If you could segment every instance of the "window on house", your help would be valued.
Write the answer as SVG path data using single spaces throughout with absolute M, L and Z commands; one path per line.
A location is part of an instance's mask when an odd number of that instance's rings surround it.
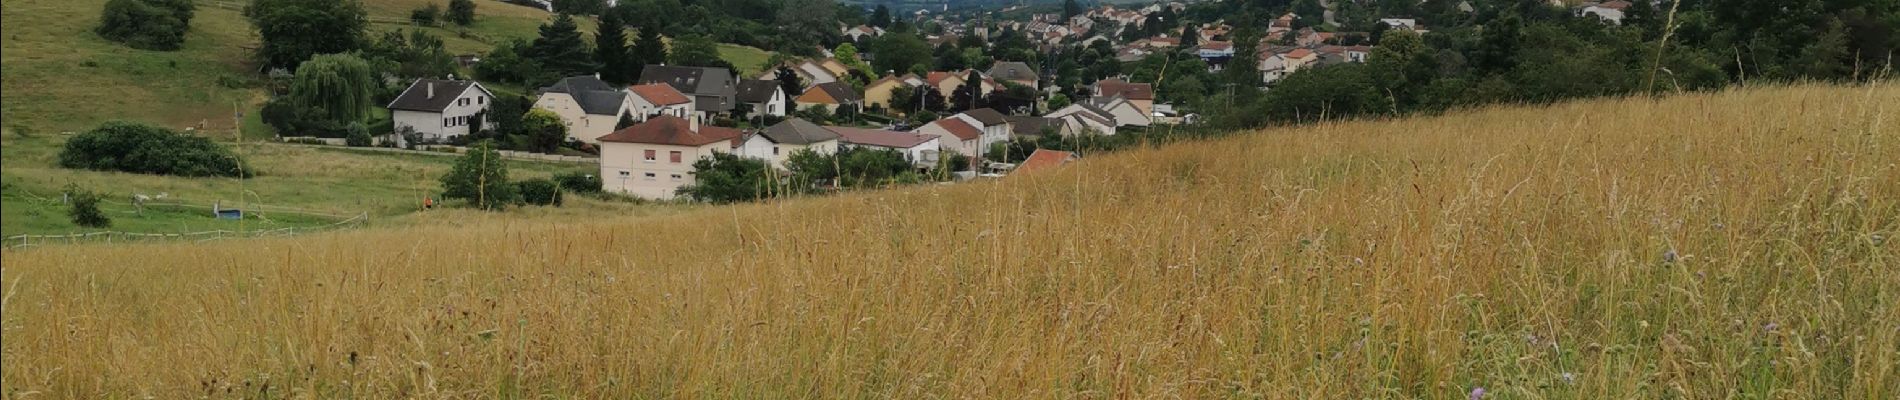
M 772 154 L 776 156 L 777 155 L 779 155 L 780 151 L 779 147 L 778 146 L 774 146 L 772 150 Z
M 672 174 L 670 178 L 674 181 L 679 181 L 682 179 L 682 175 L 678 174 Z
M 656 174 L 654 173 L 648 172 L 650 173 L 645 173 L 644 176 L 646 179 L 651 180 L 656 178 Z
M 444 127 L 451 126 L 450 123 L 450 119 L 448 118 L 444 118 L 443 121 L 443 125 Z
M 485 97 L 477 97 L 475 102 L 479 105 L 485 104 Z
M 680 163 L 682 160 L 682 151 L 672 151 L 669 153 L 670 163 Z
M 652 162 L 657 160 L 657 150 L 644 150 L 644 160 L 648 162 Z
M 619 171 L 618 174 L 620 177 L 625 178 L 630 177 L 630 172 L 628 171 Z

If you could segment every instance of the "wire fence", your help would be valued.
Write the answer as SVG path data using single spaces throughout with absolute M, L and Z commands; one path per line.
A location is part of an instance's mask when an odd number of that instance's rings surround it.
M 57 244 L 98 243 L 123 243 L 165 240 L 192 240 L 200 242 L 232 238 L 278 237 L 359 227 L 369 220 L 368 212 L 351 213 L 328 210 L 320 210 L 258 204 L 241 204 L 242 218 L 255 218 L 269 222 L 267 215 L 296 215 L 337 221 L 323 225 L 273 228 L 252 230 L 228 230 L 222 229 L 191 232 L 173 232 L 161 233 L 149 232 L 103 231 L 63 234 L 25 234 L 8 236 L 0 240 L 0 246 L 11 249 Z M 119 200 L 115 198 L 102 198 L 99 203 L 124 208 L 204 210 L 208 213 L 219 206 L 214 202 L 190 202 L 178 198 L 148 200 L 141 202 Z M 10 190 L 6 196 L 29 202 L 63 203 L 59 196 L 47 197 L 24 191 Z
M 304 227 L 290 227 L 245 231 L 219 230 L 173 233 L 149 233 L 114 231 L 102 231 L 83 233 L 44 235 L 25 234 L 12 236 L 5 238 L 5 246 L 10 249 L 20 249 L 48 245 L 90 243 L 134 243 L 138 242 L 187 240 L 201 242 L 237 238 L 281 237 L 351 228 L 360 226 L 368 221 L 368 213 L 362 213 L 353 217 L 327 225 Z

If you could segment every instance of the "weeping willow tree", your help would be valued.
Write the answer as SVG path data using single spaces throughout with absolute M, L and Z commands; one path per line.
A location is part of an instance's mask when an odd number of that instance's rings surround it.
M 361 121 L 368 116 L 372 106 L 372 95 L 375 83 L 373 70 L 367 62 L 351 54 L 327 54 L 317 56 L 300 64 L 291 83 L 289 97 L 293 103 L 320 116 L 341 123 Z

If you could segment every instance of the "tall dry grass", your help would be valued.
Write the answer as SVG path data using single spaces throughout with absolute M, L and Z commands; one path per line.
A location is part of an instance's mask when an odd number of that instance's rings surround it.
M 1094 157 L 1061 169 L 995 181 L 698 210 L 680 215 L 560 224 L 496 217 L 464 226 L 354 232 L 277 240 L 165 245 L 59 247 L 4 253 L 4 394 L 10 398 L 545 398 L 1466 398 L 1477 386 L 1496 399 L 1700 398 L 1894 399 L 1900 392 L 1900 120 L 1900 88 L 1801 85 L 1650 99 L 1599 100 L 1536 108 L 1497 108 L 1433 118 L 1330 124 Z

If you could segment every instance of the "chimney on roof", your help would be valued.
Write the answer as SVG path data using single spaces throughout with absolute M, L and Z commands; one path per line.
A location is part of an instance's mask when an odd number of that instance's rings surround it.
M 426 94 L 428 99 L 432 99 L 435 95 L 435 86 L 433 82 L 428 82 L 426 85 Z
M 700 120 L 700 116 L 696 112 L 695 115 L 689 115 L 687 119 L 689 123 L 689 130 L 696 133 L 699 131 Z

